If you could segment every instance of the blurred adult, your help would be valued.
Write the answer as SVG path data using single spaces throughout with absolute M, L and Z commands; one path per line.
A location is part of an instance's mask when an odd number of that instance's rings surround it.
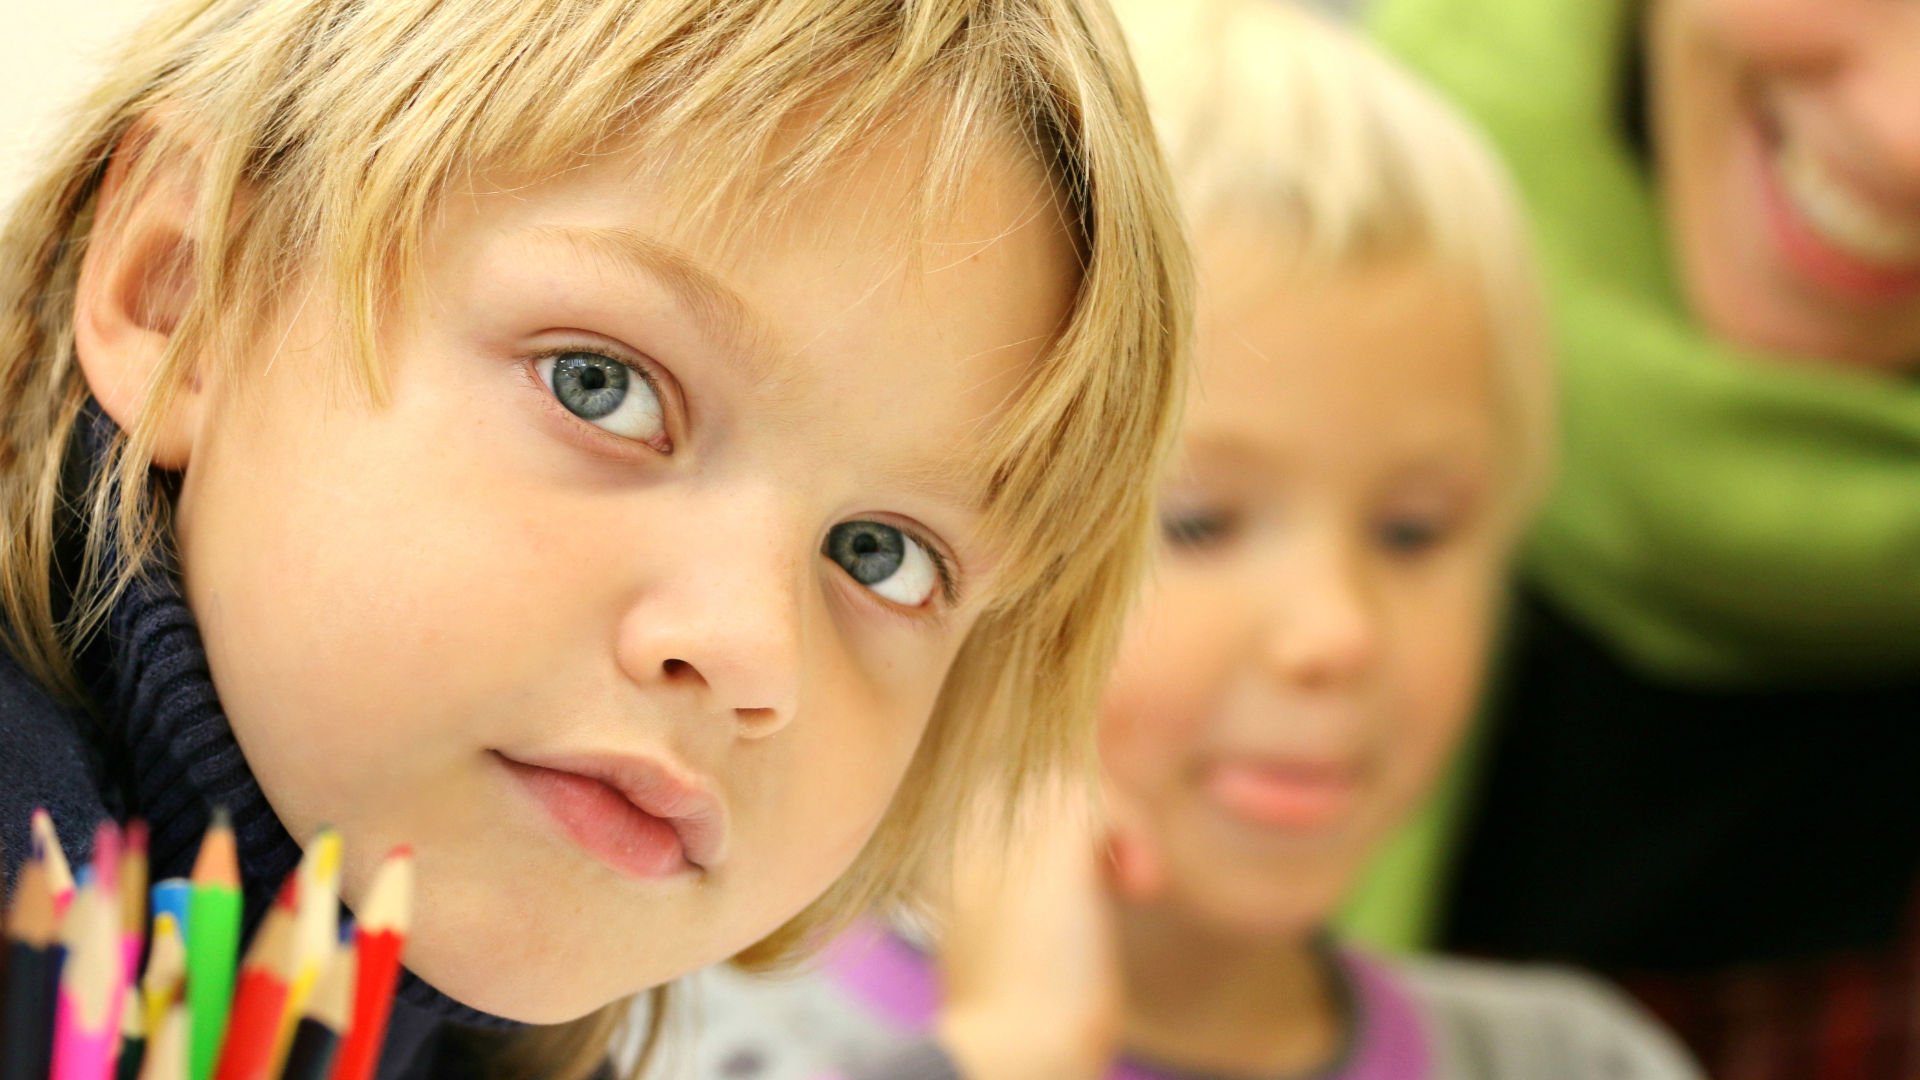
M 1920 904 L 1920 337 L 1920 2 L 1895 0 L 1377 0 L 1367 15 L 1380 38 L 1477 116 L 1505 153 L 1528 200 L 1551 283 L 1566 414 L 1560 485 L 1531 542 L 1501 693 L 1484 734 L 1440 930 L 1442 944 L 1503 956 L 1573 960 L 1622 978 L 1680 1030 L 1711 1069 L 1726 1077 L 1920 1075 Z

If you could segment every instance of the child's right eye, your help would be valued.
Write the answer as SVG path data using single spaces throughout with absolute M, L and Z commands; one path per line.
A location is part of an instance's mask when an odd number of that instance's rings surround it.
M 654 445 L 666 443 L 664 409 L 649 374 L 615 358 L 585 350 L 564 350 L 537 360 L 536 369 L 542 383 L 571 414 L 615 434 Z
M 1161 515 L 1161 530 L 1165 542 L 1176 549 L 1191 550 L 1203 549 L 1224 541 L 1231 532 L 1233 521 L 1230 515 L 1213 511 L 1169 512 Z

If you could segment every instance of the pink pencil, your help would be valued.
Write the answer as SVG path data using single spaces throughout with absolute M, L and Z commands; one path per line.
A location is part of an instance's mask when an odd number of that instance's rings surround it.
M 111 1003 L 122 967 L 116 923 L 116 905 L 109 900 L 111 886 L 96 880 L 78 893 L 62 933 L 68 952 L 61 978 L 56 1008 L 51 1080 L 105 1080 L 112 1066 L 119 1026 L 110 1019 Z

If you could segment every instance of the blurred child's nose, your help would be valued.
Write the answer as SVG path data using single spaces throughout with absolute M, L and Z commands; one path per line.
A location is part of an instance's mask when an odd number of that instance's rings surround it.
M 727 714 L 742 738 L 764 738 L 784 728 L 796 712 L 800 681 L 802 623 L 812 552 L 794 538 L 805 534 L 777 526 L 783 516 L 773 500 L 716 498 L 700 510 L 718 509 L 720 513 L 689 513 L 680 521 L 659 523 L 646 540 L 659 574 L 633 599 L 619 626 L 618 662 L 629 679 L 643 688 L 688 693 L 703 710 Z
M 1265 606 L 1263 659 L 1271 674 L 1288 685 L 1311 690 L 1339 690 L 1364 680 L 1376 663 L 1381 648 L 1379 617 L 1362 554 L 1330 528 L 1321 535 L 1300 538 L 1269 588 L 1257 591 Z
M 1841 89 L 1857 137 L 1865 141 L 1869 162 L 1884 173 L 1879 179 L 1908 198 L 1920 200 L 1920 7 L 1902 4 L 1887 11 L 1887 17 L 1861 29 L 1853 42 L 1855 53 Z

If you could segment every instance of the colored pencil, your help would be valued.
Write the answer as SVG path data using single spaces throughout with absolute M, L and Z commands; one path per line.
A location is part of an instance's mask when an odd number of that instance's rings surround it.
M 186 963 L 185 946 L 172 913 L 163 912 L 156 917 L 147 966 L 141 982 L 145 1027 L 151 1039 L 158 1032 L 168 1013 L 181 998 Z
M 35 853 L 45 861 L 47 869 L 47 885 L 53 899 L 56 918 L 63 917 L 72 902 L 76 886 L 71 867 L 65 855 L 52 819 L 48 811 L 41 807 L 32 813 L 31 830 Z
M 44 1080 L 49 1074 L 54 1012 L 54 983 L 58 960 L 55 954 L 58 924 L 45 859 L 38 854 L 23 865 L 6 923 L 7 979 L 4 1014 L 0 1014 L 0 1080 Z
M 325 967 L 330 963 L 338 938 L 339 886 L 342 841 L 337 831 L 324 827 L 309 844 L 294 875 L 297 893 L 296 941 L 293 970 L 286 1006 L 273 1047 L 270 1072 L 278 1074 L 285 1061 L 308 998 Z
M 327 1080 L 343 1034 L 351 1020 L 357 963 L 353 945 L 337 945 L 323 974 L 317 983 L 297 1027 L 279 1080 Z
M 377 1064 L 400 967 L 400 958 L 410 924 L 412 903 L 413 857 L 411 850 L 404 847 L 389 855 L 377 872 L 355 930 L 357 965 L 353 1017 L 336 1057 L 330 1080 L 369 1080 Z
M 174 1005 L 169 1009 L 159 1029 L 151 1034 L 139 1080 L 186 1080 L 190 1030 L 187 1006 L 182 1002 Z
M 115 1080 L 138 1080 L 143 1064 L 147 1030 L 145 1020 L 146 1011 L 134 1003 L 122 1010 L 122 1017 L 118 1053 L 113 1072 Z
M 187 1070 L 190 1080 L 211 1080 L 226 1030 L 233 991 L 241 914 L 241 898 L 235 839 L 230 819 L 225 808 L 216 808 L 211 825 L 203 840 L 193 870 L 187 941 L 187 998 L 190 1029 Z
M 50 1080 L 107 1080 L 119 1027 L 110 1016 L 111 1001 L 122 970 L 117 929 L 117 906 L 111 891 L 113 873 L 101 873 L 96 865 L 97 882 L 79 892 L 61 929 L 68 956 L 61 973 L 55 1017 Z
M 271 1066 L 273 1049 L 288 998 L 290 975 L 295 960 L 296 926 L 292 906 L 276 903 L 269 911 L 258 930 L 241 966 L 226 1034 L 214 1074 L 215 1080 L 267 1080 Z
M 186 878 L 168 878 L 154 884 L 150 892 L 150 904 L 155 918 L 164 913 L 172 915 L 183 942 L 190 928 L 188 921 L 192 883 Z
M 119 870 L 120 924 L 124 966 L 124 986 L 137 985 L 142 952 L 146 941 L 147 918 L 146 903 L 148 891 L 148 829 L 145 823 L 136 819 L 129 823 L 125 831 Z

